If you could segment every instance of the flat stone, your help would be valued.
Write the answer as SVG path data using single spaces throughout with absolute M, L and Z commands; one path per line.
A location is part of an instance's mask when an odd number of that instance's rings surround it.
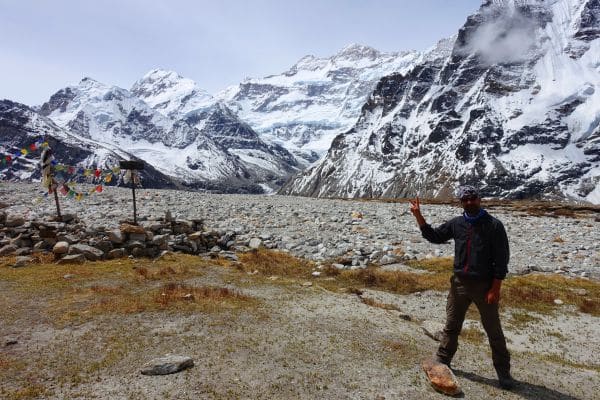
M 145 234 L 145 229 L 141 226 L 125 223 L 124 223 L 120 225 L 120 231 L 123 233 L 134 233 Z
M 88 245 L 82 244 L 75 244 L 69 247 L 69 254 L 83 254 L 87 260 L 94 261 L 101 259 L 105 255 L 102 251 L 94 247 Z
M 72 255 L 67 255 L 57 261 L 57 264 L 82 264 L 86 262 L 86 257 L 82 254 L 70 254 Z
M 27 247 L 23 247 L 16 250 L 15 253 L 16 256 L 25 256 L 31 254 L 32 250 L 31 248 Z
M 146 375 L 165 375 L 175 373 L 194 366 L 194 362 L 191 357 L 183 356 L 170 355 L 152 360 L 141 368 L 141 374 Z
M 143 242 L 147 241 L 146 240 L 146 236 L 145 232 L 143 233 L 130 233 L 128 234 L 129 240 Z
M 123 258 L 127 256 L 127 254 L 126 250 L 122 248 L 117 248 L 119 249 L 114 249 L 108 252 L 107 254 L 107 258 L 110 259 L 114 259 Z
M 440 341 L 443 334 L 444 324 L 436 321 L 426 320 L 421 323 L 421 328 L 425 334 L 436 341 Z
M 22 267 L 27 265 L 30 264 L 33 259 L 32 257 L 28 256 L 18 256 L 17 255 L 15 264 L 12 266 L 15 268 Z
M 4 256 L 9 255 L 15 253 L 18 248 L 18 247 L 12 244 L 8 244 L 0 248 L 0 256 Z

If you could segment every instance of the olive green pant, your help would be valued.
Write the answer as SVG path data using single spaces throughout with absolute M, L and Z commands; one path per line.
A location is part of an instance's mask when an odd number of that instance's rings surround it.
M 454 275 L 451 279 L 451 286 L 446 305 L 447 317 L 446 323 L 437 353 L 438 360 L 449 366 L 458 347 L 458 337 L 461 331 L 467 309 L 473 301 L 479 310 L 483 327 L 487 335 L 492 352 L 492 358 L 494 366 L 498 374 L 508 374 L 510 370 L 510 355 L 507 348 L 499 317 L 498 304 L 488 304 L 485 299 L 487 291 L 491 288 L 491 282 L 478 280 L 471 278 L 464 278 Z

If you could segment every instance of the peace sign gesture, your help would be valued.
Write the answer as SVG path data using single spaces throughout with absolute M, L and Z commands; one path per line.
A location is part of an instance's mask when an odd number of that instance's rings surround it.
M 415 217 L 419 226 L 422 226 L 426 224 L 425 220 L 421 213 L 420 206 L 420 201 L 418 196 L 413 200 L 409 200 L 410 204 L 410 210 L 411 212 Z

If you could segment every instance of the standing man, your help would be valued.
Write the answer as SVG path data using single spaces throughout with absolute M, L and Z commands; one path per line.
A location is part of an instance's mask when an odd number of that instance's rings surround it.
M 410 201 L 411 205 L 410 210 L 415 217 L 424 238 L 433 243 L 440 244 L 454 238 L 455 245 L 454 270 L 446 307 L 447 319 L 436 357 L 438 361 L 449 366 L 458 347 L 458 336 L 461 331 L 466 312 L 473 301 L 479 310 L 482 324 L 486 332 L 492 352 L 492 359 L 502 388 L 510 390 L 516 385 L 510 373 L 510 357 L 500 322 L 498 308 L 501 284 L 508 271 L 509 251 L 508 240 L 503 224 L 497 219 L 489 215 L 480 205 L 481 200 L 478 190 L 471 186 L 463 186 L 458 189 L 458 197 L 464 210 L 463 215 L 454 218 L 433 229 L 425 220 L 421 213 L 419 198 Z

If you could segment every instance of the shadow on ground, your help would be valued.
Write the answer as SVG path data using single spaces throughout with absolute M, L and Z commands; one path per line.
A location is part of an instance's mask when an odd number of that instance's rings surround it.
M 542 399 L 547 400 L 580 400 L 579 398 L 550 389 L 543 386 L 532 384 L 521 380 L 517 380 L 517 385 L 511 392 L 525 399 L 536 400 Z M 491 379 L 483 377 L 474 373 L 460 370 L 453 370 L 453 371 L 457 377 L 461 377 L 478 383 L 486 384 L 492 386 L 498 387 L 497 379 Z

